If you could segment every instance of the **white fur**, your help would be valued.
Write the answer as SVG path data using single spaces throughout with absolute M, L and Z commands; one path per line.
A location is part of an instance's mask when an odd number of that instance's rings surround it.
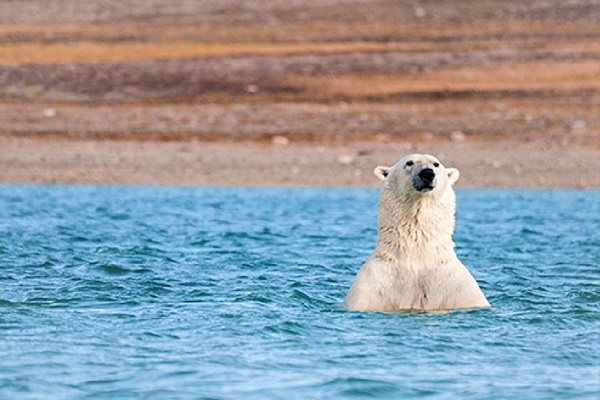
M 485 307 L 490 306 L 475 280 L 455 254 L 452 238 L 455 221 L 455 194 L 452 186 L 460 175 L 457 169 L 444 167 L 434 156 L 414 154 L 405 157 L 392 167 L 377 167 L 374 172 L 383 184 L 378 207 L 378 236 L 375 250 L 359 271 L 345 301 L 347 308 L 352 310 L 390 312 L 402 310 L 424 310 L 428 311 Z M 423 168 L 432 168 L 435 173 L 435 187 L 428 191 L 419 191 L 413 186 Z M 413 165 L 406 165 L 409 160 Z

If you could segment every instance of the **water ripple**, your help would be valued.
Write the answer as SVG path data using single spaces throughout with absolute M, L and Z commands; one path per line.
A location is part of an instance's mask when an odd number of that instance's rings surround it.
M 369 255 L 376 238 L 376 189 L 300 189 L 186 188 L 0 185 L 0 353 L 0 398 L 178 398 L 182 399 L 211 398 L 595 398 L 600 391 L 598 376 L 600 245 L 600 191 L 563 191 L 466 190 L 457 192 L 457 253 L 474 274 L 493 305 L 491 309 L 429 314 L 402 313 L 392 314 L 347 312 L 340 305 L 358 268 Z

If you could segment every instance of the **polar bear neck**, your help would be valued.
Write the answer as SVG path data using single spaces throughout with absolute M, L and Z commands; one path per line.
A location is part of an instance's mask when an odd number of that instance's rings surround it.
M 428 264 L 432 266 L 449 261 L 449 257 L 455 257 L 452 235 L 454 230 L 455 218 L 455 197 L 452 189 L 438 195 L 429 194 L 425 195 L 413 194 L 400 195 L 389 188 L 384 188 L 379 201 L 378 210 L 378 235 L 376 251 L 382 256 L 394 258 L 406 266 Z

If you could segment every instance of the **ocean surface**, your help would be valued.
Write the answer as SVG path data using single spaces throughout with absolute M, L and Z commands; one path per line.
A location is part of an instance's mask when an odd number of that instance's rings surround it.
M 0 399 L 336 399 L 340 398 L 519 399 L 600 399 L 600 191 L 458 190 L 456 252 L 477 279 L 493 308 L 437 314 L 392 314 L 351 312 L 339 307 L 355 275 L 375 246 L 377 189 L 208 188 L 0 185 Z

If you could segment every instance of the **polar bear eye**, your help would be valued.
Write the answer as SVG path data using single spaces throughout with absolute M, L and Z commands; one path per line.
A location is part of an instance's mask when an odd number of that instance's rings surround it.
M 411 166 L 415 164 L 414 163 L 412 160 L 408 160 L 410 161 L 407 161 L 405 165 L 407 166 Z
M 441 165 L 437 162 L 435 162 L 434 161 L 433 166 L 437 168 L 438 167 Z

